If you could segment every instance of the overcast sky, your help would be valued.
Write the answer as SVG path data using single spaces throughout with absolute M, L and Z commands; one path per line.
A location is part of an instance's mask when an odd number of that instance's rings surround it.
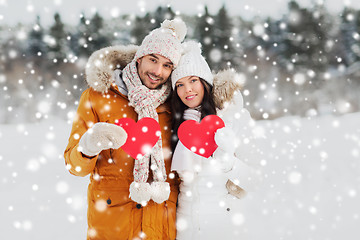
M 96 11 L 100 12 L 104 17 L 118 16 L 124 14 L 135 14 L 139 15 L 145 11 L 151 11 L 160 5 L 166 6 L 168 3 L 173 10 L 188 14 L 194 14 L 202 12 L 204 4 L 208 6 L 210 13 L 216 13 L 224 2 L 230 14 L 240 15 L 246 18 L 250 18 L 255 15 L 266 16 L 280 16 L 286 11 L 288 0 L 0 0 L 0 23 L 13 24 L 19 22 L 33 22 L 36 15 L 41 15 L 41 24 L 45 25 L 52 24 L 53 20 L 53 16 L 56 11 L 60 12 L 64 22 L 71 24 L 78 24 L 80 12 L 84 12 L 87 16 L 91 16 Z M 349 6 L 360 9 L 360 0 L 296 0 L 303 7 L 311 6 L 311 2 L 324 2 L 331 12 L 337 12 L 342 10 L 344 6 Z

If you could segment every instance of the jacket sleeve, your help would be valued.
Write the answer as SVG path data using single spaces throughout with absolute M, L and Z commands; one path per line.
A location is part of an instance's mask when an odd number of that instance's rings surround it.
M 176 211 L 176 220 L 180 225 L 177 229 L 177 234 L 176 239 L 193 239 L 193 231 L 190 230 L 198 228 L 198 222 L 194 220 L 194 216 L 195 212 L 199 209 L 194 209 L 195 203 L 198 197 L 194 196 L 194 185 L 193 181 L 195 174 L 191 172 L 185 170 L 177 173 L 181 179 L 180 188 L 180 193 L 178 196 L 178 203 Z M 185 227 L 184 229 L 183 224 L 187 224 L 184 226 L 191 226 L 191 228 Z
M 252 120 L 249 113 L 246 109 L 242 109 L 240 118 L 238 123 L 234 127 L 234 131 L 238 139 L 235 149 L 234 156 L 235 160 L 232 169 L 228 172 L 228 176 L 231 181 L 237 185 L 244 189 L 245 191 L 250 192 L 255 191 L 258 186 L 260 185 L 262 177 L 261 178 L 260 164 L 259 164 L 261 157 L 259 154 L 258 147 L 254 140 L 253 131 Z
M 247 192 L 251 192 L 255 191 L 259 184 L 260 178 L 259 172 L 254 168 L 238 158 L 236 158 L 234 162 L 234 164 L 231 170 L 226 173 L 227 176 L 229 180 L 230 180 L 235 184 L 243 189 Z
M 93 110 L 90 99 L 91 89 L 86 89 L 83 93 L 80 99 L 76 115 L 74 119 L 67 147 L 66 148 L 64 154 L 65 161 L 67 168 L 71 174 L 78 176 L 86 176 L 94 170 L 98 156 L 91 158 L 84 157 L 80 151 L 78 151 L 78 145 L 79 141 L 82 136 L 94 123 L 98 122 L 98 120 L 94 110 Z
M 243 101 L 241 93 L 237 93 L 233 98 L 231 103 L 221 112 L 221 116 L 228 127 L 232 130 L 235 137 L 233 144 L 234 144 L 234 152 L 228 153 L 228 156 L 231 156 L 232 160 L 228 161 L 233 164 L 230 170 L 226 172 L 229 179 L 235 184 L 249 192 L 255 191 L 260 184 L 262 180 L 259 162 L 261 158 L 258 153 L 259 152 L 255 143 L 253 129 L 255 123 L 247 109 L 243 108 Z M 231 144 L 228 141 L 227 144 Z

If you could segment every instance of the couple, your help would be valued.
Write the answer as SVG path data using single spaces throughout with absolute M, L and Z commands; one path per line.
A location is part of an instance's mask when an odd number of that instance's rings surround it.
M 237 151 L 244 144 L 238 138 L 246 138 L 246 130 L 250 117 L 247 111 L 242 108 L 242 97 L 239 91 L 240 85 L 235 79 L 235 74 L 229 70 L 213 75 L 203 57 L 198 44 L 189 42 L 182 43 L 186 33 L 186 24 L 181 20 L 164 20 L 160 28 L 154 30 L 146 36 L 140 46 L 121 46 L 104 48 L 96 52 L 90 57 L 86 70 L 86 79 L 90 87 L 82 93 L 67 146 L 64 154 L 67 167 L 71 173 L 77 176 L 85 176 L 91 173 L 88 191 L 88 226 L 87 239 L 216 239 L 233 234 L 233 226 L 231 222 L 231 207 L 234 199 L 241 198 L 247 189 L 251 189 L 254 170 L 237 157 Z M 183 146 L 177 138 L 177 129 L 183 121 L 191 119 L 199 121 L 208 114 L 217 114 L 225 121 L 225 128 L 217 130 L 215 138 L 218 148 L 210 158 L 206 159 L 195 154 Z M 127 135 L 123 128 L 114 124 L 117 119 L 130 118 L 136 121 L 145 117 L 151 117 L 158 121 L 161 129 L 161 136 L 149 154 L 135 160 L 120 148 L 127 141 Z

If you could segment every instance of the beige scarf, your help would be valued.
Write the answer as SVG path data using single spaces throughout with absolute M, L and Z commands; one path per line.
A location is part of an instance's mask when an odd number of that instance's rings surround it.
M 161 135 L 160 138 L 152 149 L 152 153 L 144 155 L 141 159 L 135 159 L 133 174 L 134 176 L 134 181 L 130 187 L 130 197 L 137 202 L 147 202 L 151 198 L 156 202 L 161 202 L 162 198 L 168 198 L 170 191 L 168 184 L 165 182 L 167 177 L 166 174 L 164 159 L 162 148 Z M 170 81 L 163 84 L 160 89 L 150 89 L 143 85 L 137 71 L 137 67 L 136 60 L 134 60 L 124 68 L 122 78 L 128 90 L 129 105 L 133 107 L 138 115 L 138 120 L 145 117 L 151 117 L 158 121 L 158 115 L 156 109 L 158 106 L 164 103 L 170 94 L 171 88 Z M 151 168 L 153 172 L 154 183 L 150 187 L 147 182 L 149 173 L 149 166 L 151 160 Z M 156 199 L 157 194 L 163 196 Z

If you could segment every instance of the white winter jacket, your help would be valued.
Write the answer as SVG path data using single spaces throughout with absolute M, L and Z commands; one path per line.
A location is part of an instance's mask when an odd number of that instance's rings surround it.
M 223 96 L 221 104 L 216 105 L 222 109 L 217 112 L 225 124 L 225 128 L 219 129 L 215 135 L 215 140 L 218 146 L 212 157 L 207 159 L 195 154 L 189 150 L 179 141 L 173 155 L 172 166 L 172 170 L 177 171 L 181 179 L 180 192 L 178 197 L 177 218 L 177 239 L 237 239 L 237 229 L 232 222 L 233 215 L 236 208 L 236 204 L 241 204 L 241 201 L 229 194 L 225 184 L 230 180 L 245 191 L 250 191 L 254 190 L 258 183 L 259 177 L 255 167 L 251 165 L 251 130 L 253 122 L 248 111 L 243 108 L 243 102 L 242 95 L 236 86 L 230 85 L 232 91 L 223 91 L 232 96 Z M 185 120 L 200 120 L 200 114 L 196 115 L 193 109 L 187 109 L 184 116 Z M 223 90 L 225 84 L 229 89 L 229 84 L 221 82 L 221 90 Z

